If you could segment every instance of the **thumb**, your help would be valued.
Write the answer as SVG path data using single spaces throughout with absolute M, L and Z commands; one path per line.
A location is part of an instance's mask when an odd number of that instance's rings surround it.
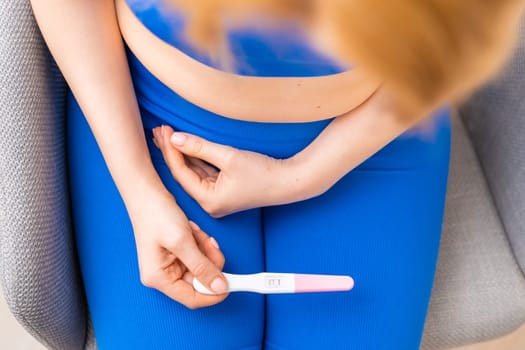
M 221 169 L 225 167 L 235 152 L 235 148 L 220 144 L 211 142 L 197 136 L 181 132 L 175 132 L 171 135 L 170 140 L 171 144 L 181 152 L 187 155 L 204 160 L 209 163 L 214 165 Z
M 178 257 L 193 275 L 196 278 L 207 288 L 219 294 L 226 293 L 227 291 L 227 284 L 226 280 L 218 267 L 201 252 L 196 243 L 193 240 L 184 246 L 177 253 Z

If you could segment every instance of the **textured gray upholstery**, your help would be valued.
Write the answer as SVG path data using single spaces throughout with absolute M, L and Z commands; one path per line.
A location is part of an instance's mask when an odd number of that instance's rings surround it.
M 78 276 L 70 227 L 65 175 L 64 130 L 65 83 L 52 61 L 37 28 L 28 1 L 2 1 L 0 5 L 0 151 L 0 278 L 6 300 L 13 314 L 28 331 L 49 348 L 73 350 L 83 348 L 85 335 L 85 304 Z
M 88 322 L 87 326 L 86 339 L 84 350 L 96 350 L 98 349 L 92 324 L 90 319 L 88 316 Z
M 514 58 L 498 79 L 482 89 L 463 105 L 460 111 L 471 137 L 480 160 L 505 229 L 512 244 L 513 249 L 523 271 L 525 271 L 525 18 L 522 22 L 520 45 L 517 49 Z
M 503 335 L 513 330 L 525 322 L 525 280 L 513 255 L 508 241 L 470 141 L 459 118 L 455 118 L 453 122 L 452 137 L 452 149 L 446 207 L 440 252 L 432 296 L 426 323 L 422 349 L 427 350 L 444 349 L 488 339 Z
M 97 349 L 91 325 L 86 320 L 85 303 L 74 253 L 69 212 L 64 159 L 64 82 L 46 49 L 32 16 L 28 0 L 0 2 L 0 278 L 7 301 L 13 313 L 27 330 L 50 349 Z M 422 349 L 431 350 L 477 341 L 506 333 L 525 321 L 525 288 L 523 278 L 512 255 L 504 229 L 507 230 L 517 256 L 523 259 L 525 249 L 523 241 L 523 158 L 523 139 L 518 136 L 524 131 L 523 118 L 517 121 L 516 115 L 523 114 L 525 55 L 522 47 L 519 62 L 508 71 L 505 82 L 499 81 L 480 93 L 462 109 L 489 180 L 490 188 L 496 197 L 497 211 L 471 145 L 460 123 L 454 122 L 452 160 L 442 243 L 437 274 Z

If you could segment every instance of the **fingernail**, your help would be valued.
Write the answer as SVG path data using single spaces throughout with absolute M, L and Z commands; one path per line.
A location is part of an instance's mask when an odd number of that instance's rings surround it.
M 174 144 L 179 146 L 183 145 L 186 139 L 186 136 L 183 134 L 175 132 L 176 133 L 173 133 L 170 139 L 170 141 Z
M 213 238 L 215 237 L 210 237 L 210 241 L 213 246 L 217 249 L 219 249 L 219 247 L 218 242 Z
M 226 283 L 222 278 L 218 277 L 211 283 L 211 286 L 212 290 L 218 293 L 223 293 L 227 292 L 227 287 Z

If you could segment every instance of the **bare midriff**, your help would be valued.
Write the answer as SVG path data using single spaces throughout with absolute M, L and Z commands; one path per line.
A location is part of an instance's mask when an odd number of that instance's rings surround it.
M 336 74 L 308 77 L 262 77 L 241 75 L 222 71 L 199 62 L 153 34 L 135 15 L 124 0 L 116 0 L 117 15 L 122 35 L 130 50 L 151 73 L 165 85 L 188 101 L 208 111 L 234 119 L 263 122 L 306 122 L 327 119 L 341 115 L 356 108 L 369 98 L 380 85 L 378 81 L 370 79 L 361 69 L 357 68 Z

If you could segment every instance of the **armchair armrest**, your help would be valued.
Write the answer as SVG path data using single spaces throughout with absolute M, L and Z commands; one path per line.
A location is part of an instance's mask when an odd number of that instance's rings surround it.
M 83 349 L 86 333 L 86 309 L 75 255 L 69 215 L 65 159 L 65 109 L 66 85 L 51 57 L 41 36 L 32 13 L 29 1 L 9 1 L 0 3 L 0 65 L 2 69 L 0 89 L 0 281 L 10 309 L 19 322 L 37 339 L 50 349 Z
M 520 42 L 510 62 L 497 78 L 474 94 L 471 99 L 461 106 L 460 113 L 471 138 L 477 155 L 480 161 L 499 214 L 517 260 L 523 272 L 525 272 L 525 100 L 525 17 L 521 24 Z

